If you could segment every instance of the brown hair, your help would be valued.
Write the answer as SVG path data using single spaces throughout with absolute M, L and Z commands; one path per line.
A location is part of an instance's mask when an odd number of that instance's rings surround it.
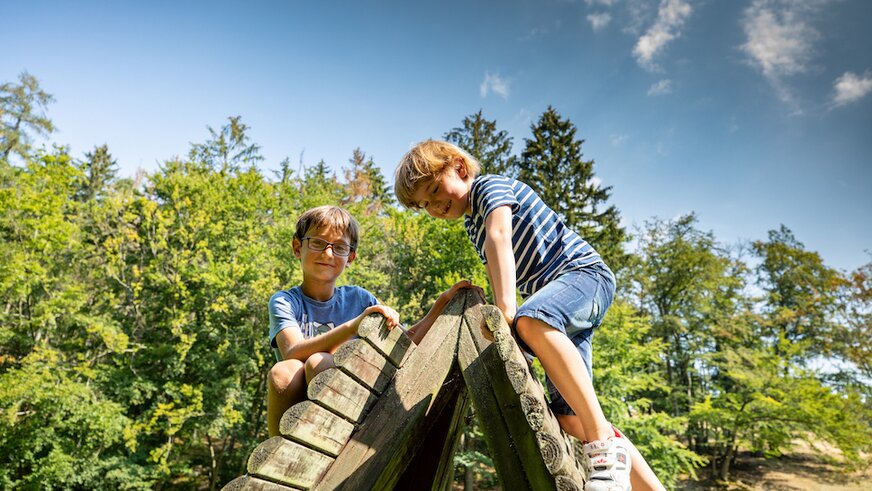
M 335 231 L 341 232 L 346 235 L 351 245 L 352 249 L 356 249 L 359 241 L 359 224 L 355 218 L 345 209 L 335 206 L 324 205 L 310 209 L 303 213 L 298 219 L 295 232 L 294 237 L 301 241 L 307 232 L 314 229 L 323 228 Z
M 427 140 L 416 145 L 403 156 L 395 172 L 395 193 L 400 203 L 407 208 L 420 208 L 415 201 L 413 195 L 422 184 L 436 178 L 449 166 L 454 162 L 459 162 L 465 167 L 467 176 L 475 177 L 480 172 L 480 165 L 478 161 L 461 148 L 447 141 Z

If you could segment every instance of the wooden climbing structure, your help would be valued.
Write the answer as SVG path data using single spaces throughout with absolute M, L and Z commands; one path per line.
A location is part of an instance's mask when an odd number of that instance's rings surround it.
M 248 460 L 247 473 L 225 485 L 224 490 L 286 491 L 291 490 L 334 490 L 449 489 L 454 475 L 453 458 L 469 406 L 473 405 L 503 489 L 568 490 L 583 489 L 583 474 L 574 457 L 573 446 L 546 405 L 541 384 L 532 377 L 530 370 L 498 308 L 484 305 L 473 291 L 464 291 L 456 296 L 417 347 L 400 329 L 387 330 L 380 315 L 372 315 L 361 322 L 358 338 L 343 344 L 334 356 L 336 367 L 314 377 L 308 389 L 308 400 L 290 407 L 281 420 L 281 434 L 258 445 Z

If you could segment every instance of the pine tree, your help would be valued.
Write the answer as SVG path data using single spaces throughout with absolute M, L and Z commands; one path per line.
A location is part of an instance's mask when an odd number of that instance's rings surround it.
M 387 205 L 392 204 L 393 198 L 385 179 L 380 170 L 376 165 L 371 157 L 367 158 L 366 154 L 359 148 L 355 148 L 349 162 L 352 167 L 344 169 L 346 184 L 346 193 L 342 201 L 343 205 L 348 205 L 352 203 L 367 202 L 367 213 L 378 213 Z
M 85 154 L 86 159 L 81 165 L 81 169 L 83 173 L 83 179 L 80 189 L 77 193 L 77 198 L 82 201 L 87 201 L 95 198 L 103 194 L 108 184 L 115 180 L 117 169 L 117 163 L 112 157 L 108 150 L 108 146 L 105 144 L 96 148 L 91 152 Z
M 481 174 L 497 174 L 513 177 L 517 175 L 518 169 L 517 157 L 511 155 L 513 143 L 512 138 L 508 136 L 506 131 L 496 131 L 496 120 L 490 121 L 483 117 L 481 109 L 478 112 L 464 118 L 461 127 L 456 127 L 444 135 L 445 140 L 455 144 L 462 148 L 479 161 L 482 167 Z
M 231 173 L 245 166 L 251 167 L 264 159 L 260 154 L 260 146 L 249 142 L 250 138 L 247 133 L 250 127 L 241 122 L 241 116 L 234 116 L 227 118 L 230 122 L 217 131 L 207 125 L 211 138 L 202 144 L 193 144 L 189 154 L 190 161 L 204 164 L 211 168 L 227 173 Z
M 613 268 L 619 267 L 626 261 L 622 246 L 626 239 L 626 231 L 620 224 L 620 216 L 617 207 L 606 204 L 611 194 L 611 186 L 603 186 L 595 177 L 592 160 L 584 160 L 581 147 L 585 140 L 576 139 L 576 126 L 568 119 L 563 119 L 550 105 L 532 127 L 532 139 L 525 139 L 526 147 L 522 153 L 519 165 L 518 179 L 532 187 L 546 203 L 560 215 L 569 226 L 594 246 L 606 259 Z
M 53 96 L 40 89 L 38 79 L 24 71 L 19 77 L 20 84 L 6 83 L 0 85 L 0 160 L 8 162 L 9 155 L 13 152 L 25 160 L 30 149 L 32 139 L 29 131 L 40 135 L 47 135 L 54 131 L 55 127 L 45 114 L 45 110 L 48 104 L 54 101 Z

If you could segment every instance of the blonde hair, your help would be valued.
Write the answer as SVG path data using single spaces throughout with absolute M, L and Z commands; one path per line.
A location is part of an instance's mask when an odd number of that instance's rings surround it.
M 465 167 L 467 176 L 474 177 L 480 172 L 480 165 L 476 159 L 459 147 L 447 141 L 427 140 L 417 144 L 403 156 L 395 172 L 395 193 L 399 202 L 405 207 L 416 209 L 420 207 L 415 201 L 413 195 L 422 184 L 438 177 L 444 170 L 455 162 L 459 162 Z
M 359 224 L 355 218 L 345 209 L 335 206 L 324 205 L 310 209 L 303 213 L 298 219 L 295 232 L 294 237 L 301 241 L 308 232 L 314 229 L 324 228 L 330 230 L 340 232 L 348 238 L 351 248 L 356 250 L 359 239 Z

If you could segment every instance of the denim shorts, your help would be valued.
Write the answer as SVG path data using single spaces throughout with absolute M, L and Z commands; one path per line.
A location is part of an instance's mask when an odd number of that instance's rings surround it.
M 599 263 L 581 270 L 568 272 L 561 275 L 553 280 L 526 300 L 517 311 L 515 318 L 526 317 L 537 319 L 560 331 L 569 337 L 580 354 L 589 375 L 592 380 L 592 338 L 594 330 L 599 326 L 613 300 L 615 291 L 615 279 L 613 274 L 605 264 Z M 546 384 L 552 410 L 555 414 L 570 415 L 574 413 L 546 375 Z M 519 345 L 526 352 L 533 353 L 519 338 Z

